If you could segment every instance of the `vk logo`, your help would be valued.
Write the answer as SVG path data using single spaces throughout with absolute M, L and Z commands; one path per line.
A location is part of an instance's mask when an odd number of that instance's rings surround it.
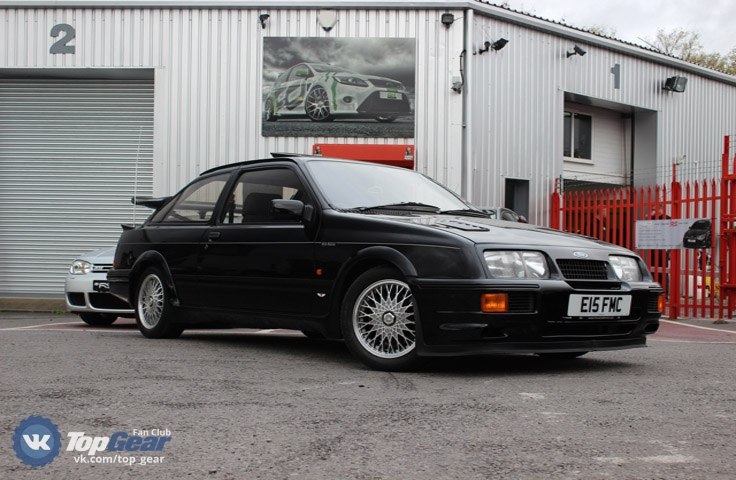
M 32 449 L 37 451 L 42 449 L 43 450 L 50 451 L 51 448 L 49 447 L 48 442 L 51 438 L 51 435 L 44 435 L 41 439 L 39 434 L 28 435 L 27 434 L 22 436 L 27 446 Z
M 13 446 L 17 457 L 24 463 L 33 467 L 41 467 L 50 463 L 58 456 L 61 445 L 61 436 L 57 427 L 47 418 L 39 416 L 30 416 L 20 422 L 13 435 Z

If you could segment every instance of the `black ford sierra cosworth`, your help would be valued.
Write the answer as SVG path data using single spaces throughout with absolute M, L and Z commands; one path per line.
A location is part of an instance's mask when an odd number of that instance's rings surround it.
M 430 178 L 413 171 L 362 162 L 311 157 L 287 156 L 227 165 L 208 170 L 172 197 L 134 200 L 155 210 L 143 225 L 125 228 L 117 246 L 113 268 L 108 274 L 111 291 L 134 306 L 138 328 L 147 338 L 177 338 L 185 329 L 209 325 L 297 329 L 312 337 L 343 338 L 353 355 L 372 368 L 387 370 L 409 369 L 428 356 L 509 353 L 528 353 L 569 359 L 592 351 L 644 347 L 647 335 L 658 330 L 663 289 L 655 283 L 642 260 L 629 250 L 589 238 L 519 223 L 494 220 Z

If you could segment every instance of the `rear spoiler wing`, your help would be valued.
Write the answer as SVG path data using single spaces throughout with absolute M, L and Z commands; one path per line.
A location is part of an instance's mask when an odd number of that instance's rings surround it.
M 131 197 L 131 204 L 142 206 L 156 210 L 161 207 L 169 201 L 173 196 L 166 197 Z

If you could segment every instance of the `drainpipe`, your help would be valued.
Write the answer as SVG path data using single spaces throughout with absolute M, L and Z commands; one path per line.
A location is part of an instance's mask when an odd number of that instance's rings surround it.
M 464 16 L 464 50 L 463 67 L 464 83 L 462 93 L 463 114 L 462 117 L 462 164 L 461 173 L 462 177 L 461 188 L 462 197 L 471 201 L 472 187 L 472 178 L 473 168 L 472 164 L 473 156 L 473 147 L 470 123 L 472 119 L 472 102 L 470 96 L 470 80 L 473 74 L 473 33 L 474 13 L 474 9 L 466 9 Z

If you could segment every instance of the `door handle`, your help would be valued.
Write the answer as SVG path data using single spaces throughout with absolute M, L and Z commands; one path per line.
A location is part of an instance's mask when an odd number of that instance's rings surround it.
M 208 233 L 208 240 L 212 241 L 213 240 L 219 239 L 221 235 L 221 233 L 217 231 L 212 231 Z

